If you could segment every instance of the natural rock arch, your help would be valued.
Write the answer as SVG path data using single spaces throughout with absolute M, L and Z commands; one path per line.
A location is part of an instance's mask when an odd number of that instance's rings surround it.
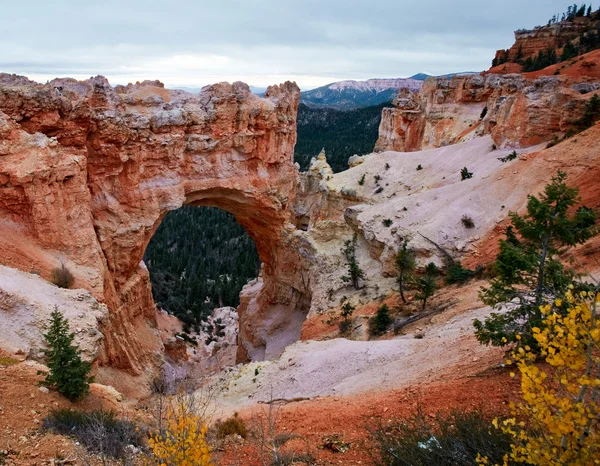
M 112 88 L 102 76 L 82 82 L 61 78 L 42 85 L 14 75 L 0 75 L 0 168 L 0 212 L 5 220 L 0 228 L 0 261 L 27 271 L 33 262 L 44 276 L 62 259 L 75 272 L 77 287 L 86 288 L 109 306 L 109 320 L 104 324 L 105 346 L 98 364 L 140 375 L 148 365 L 156 367 L 162 348 L 156 331 L 154 309 L 148 273 L 141 259 L 148 242 L 166 213 L 185 204 L 215 206 L 231 212 L 255 241 L 263 265 L 263 286 L 258 294 L 246 297 L 240 318 L 240 359 L 271 357 L 299 337 L 300 327 L 311 303 L 306 268 L 296 243 L 291 205 L 294 201 L 297 171 L 293 164 L 299 89 L 292 83 L 269 87 L 263 99 L 251 93 L 247 85 L 222 83 L 207 87 L 197 94 L 167 90 L 157 81 Z

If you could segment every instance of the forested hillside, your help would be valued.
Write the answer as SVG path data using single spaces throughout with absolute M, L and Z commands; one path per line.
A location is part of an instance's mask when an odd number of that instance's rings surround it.
M 189 326 L 197 326 L 213 308 L 223 306 L 238 306 L 240 290 L 247 282 L 258 275 L 260 264 L 254 243 L 230 213 L 215 208 L 186 206 L 167 214 L 148 245 L 144 259 L 149 269 L 154 298 L 157 305 L 176 315 Z
M 389 102 L 384 104 L 345 111 L 328 108 L 312 108 L 303 104 L 299 104 L 297 129 L 298 133 L 298 139 L 295 150 L 295 161 L 299 163 L 303 171 L 307 169 L 311 158 L 316 156 L 324 147 L 330 164 L 335 173 L 348 168 L 347 159 L 356 153 L 360 155 L 372 152 L 378 136 L 378 130 L 383 107 L 392 106 Z
M 253 242 L 231 214 L 218 209 L 185 206 L 166 215 L 149 244 L 144 259 L 149 269 L 154 298 L 158 306 L 176 315 L 190 328 L 196 327 L 213 308 L 223 306 L 238 306 L 239 294 L 243 286 L 258 275 L 260 262 Z M 311 159 L 325 148 L 330 165 L 335 172 L 347 169 L 347 160 L 351 155 L 370 153 L 377 139 L 382 109 L 390 103 L 347 111 L 342 111 L 329 108 L 310 108 L 301 103 L 298 112 L 298 140 L 295 152 L 295 160 L 300 163 L 302 170 L 306 170 Z

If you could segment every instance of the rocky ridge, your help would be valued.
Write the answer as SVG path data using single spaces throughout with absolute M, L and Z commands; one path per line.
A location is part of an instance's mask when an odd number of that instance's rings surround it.
M 420 92 L 401 91 L 393 102 L 393 108 L 383 109 L 378 139 L 374 151 L 415 151 L 464 142 L 479 136 L 490 135 L 497 147 L 527 147 L 564 135 L 583 114 L 586 102 L 593 94 L 589 91 L 600 87 L 600 81 L 588 83 L 585 78 L 575 82 L 552 76 L 542 76 L 533 80 L 517 74 L 500 75 L 488 74 L 484 76 L 478 75 L 432 78 L 427 78 Z

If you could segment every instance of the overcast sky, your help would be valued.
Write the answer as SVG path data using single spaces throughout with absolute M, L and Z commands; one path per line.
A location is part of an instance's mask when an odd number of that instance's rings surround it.
M 41 82 L 60 76 L 84 79 L 99 74 L 106 76 L 113 85 L 148 79 L 160 79 L 169 87 L 198 87 L 215 82 L 241 80 L 257 87 L 294 79 L 304 90 L 344 79 L 365 79 L 375 77 L 406 77 L 419 72 L 438 74 L 463 71 L 478 71 L 488 68 L 496 49 L 509 47 L 514 41 L 513 30 L 546 23 L 553 14 L 565 11 L 569 2 L 562 0 L 275 0 L 95 0 L 42 0 L 0 0 L 0 72 L 17 73 Z

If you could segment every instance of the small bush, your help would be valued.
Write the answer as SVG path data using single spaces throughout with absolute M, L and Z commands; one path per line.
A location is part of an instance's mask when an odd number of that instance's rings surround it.
M 470 179 L 473 177 L 473 173 L 468 171 L 468 170 L 467 166 L 460 170 L 462 171 L 460 172 L 461 176 L 461 181 L 468 179 Z
M 432 277 L 435 277 L 439 275 L 440 271 L 436 264 L 432 262 L 430 262 L 426 265 L 425 270 L 425 274 Z
M 351 332 L 352 328 L 352 321 L 349 319 L 342 319 L 339 323 L 338 327 L 340 335 L 345 336 L 349 334 Z
M 548 143 L 546 146 L 546 148 L 550 148 L 555 146 L 556 145 L 562 141 L 557 137 L 559 136 L 555 136 L 552 141 L 548 142 Z
M 119 459 L 125 458 L 128 453 L 126 448 L 130 445 L 137 447 L 143 447 L 143 433 L 130 421 L 118 419 L 115 412 L 111 411 L 98 410 L 90 412 L 84 412 L 67 409 L 52 410 L 43 421 L 43 429 L 74 438 L 80 442 L 89 452 Z
M 474 271 L 467 269 L 465 269 L 459 261 L 454 261 L 446 268 L 446 284 L 461 284 L 465 283 L 469 280 L 474 277 Z
M 382 222 L 385 227 L 390 227 L 392 224 L 393 223 L 391 219 L 384 219 Z
M 218 439 L 223 439 L 228 436 L 237 435 L 243 438 L 248 438 L 248 430 L 244 421 L 239 416 L 236 411 L 233 416 L 227 419 L 223 422 L 218 423 L 217 427 L 217 431 L 216 435 Z
M 507 155 L 508 156 L 498 158 L 498 160 L 502 162 L 502 163 L 506 163 L 516 159 L 518 158 L 518 154 L 516 151 L 516 150 Z
M 389 170 L 390 166 L 389 163 L 386 163 L 385 165 L 385 169 L 386 171 Z
M 374 178 L 376 184 L 380 184 L 379 183 L 381 180 L 382 179 L 380 175 L 375 175 Z
M 416 169 L 418 171 L 422 170 L 423 168 L 421 164 L 419 164 Z
M 386 332 L 392 321 L 391 317 L 389 315 L 389 309 L 387 305 L 383 304 L 377 311 L 376 315 L 369 320 L 369 331 L 370 335 L 375 336 L 381 335 Z
M 19 363 L 19 360 L 10 357 L 4 356 L 0 356 L 0 366 L 10 366 L 15 365 Z
M 356 307 L 348 302 L 346 297 L 342 297 L 346 299 L 341 307 L 341 311 L 340 315 L 342 319 L 339 324 L 339 330 L 341 335 L 346 335 L 350 332 L 352 328 L 352 324 L 351 317 Z
M 65 288 L 67 289 L 71 288 L 74 282 L 74 276 L 66 266 L 61 262 L 61 266 L 53 269 L 51 275 L 51 282 L 57 286 L 61 288 Z
M 470 411 L 454 410 L 446 418 L 438 414 L 432 420 L 419 409 L 416 414 L 409 419 L 371 426 L 369 432 L 375 449 L 373 453 L 374 465 L 379 466 L 442 466 L 475 465 L 478 454 L 489 459 L 489 464 L 503 464 L 503 456 L 510 452 L 511 437 L 490 425 L 490 420 L 478 409 Z
M 362 186 L 363 184 L 364 186 L 366 174 L 363 173 L 363 174 L 360 179 L 359 178 L 358 184 Z
M 488 107 L 486 106 L 485 106 L 482 111 L 480 115 L 480 119 L 486 118 L 484 117 L 487 115 L 488 111 Z
M 471 217 L 465 214 L 465 215 L 462 216 L 461 221 L 465 228 L 471 229 L 475 226 L 474 222 Z
M 382 192 L 383 191 L 383 187 L 380 186 L 380 187 L 376 189 L 375 194 L 378 194 Z

